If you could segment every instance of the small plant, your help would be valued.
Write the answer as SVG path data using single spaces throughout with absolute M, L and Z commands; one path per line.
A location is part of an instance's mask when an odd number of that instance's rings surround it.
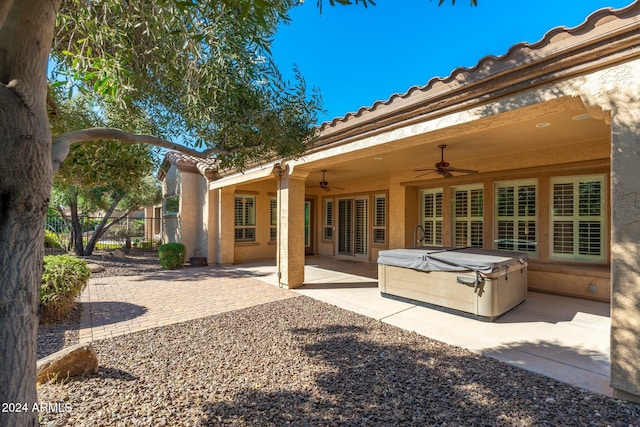
M 44 270 L 41 283 L 41 295 L 40 299 L 41 311 L 41 322 L 55 322 L 63 319 L 67 317 L 75 305 L 75 299 L 85 286 L 91 273 L 84 261 L 69 255 L 60 255 L 56 256 L 44 256 Z
M 153 238 L 152 245 L 153 249 L 158 249 L 161 244 L 162 246 L 162 235 L 160 234 L 156 234 Z
M 183 243 L 167 243 L 166 244 L 160 245 L 158 249 L 159 258 L 162 268 L 171 270 L 176 269 L 182 268 L 184 266 L 186 257 L 186 249 Z
M 46 229 L 45 232 L 45 248 L 51 248 L 58 249 L 62 247 L 60 240 L 57 234 L 54 232 L 50 230 Z

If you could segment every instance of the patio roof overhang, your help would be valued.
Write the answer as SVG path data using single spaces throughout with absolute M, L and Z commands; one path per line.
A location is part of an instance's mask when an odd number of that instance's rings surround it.
M 291 174 L 295 168 L 303 169 L 309 183 L 321 180 L 322 169 L 330 169 L 333 181 L 374 178 L 382 175 L 396 176 L 403 181 L 412 181 L 415 176 L 408 176 L 411 170 L 432 166 L 440 157 L 439 144 L 447 144 L 447 159 L 458 167 L 486 172 L 522 167 L 535 167 L 535 163 L 505 164 L 504 157 L 510 155 L 516 159 L 531 158 L 532 154 L 551 147 L 563 147 L 563 153 L 574 153 L 577 143 L 596 141 L 598 153 L 590 158 L 609 158 L 602 141 L 610 141 L 609 112 L 606 107 L 592 105 L 581 93 L 579 78 L 640 57 L 640 2 L 621 9 L 602 9 L 589 16 L 583 24 L 573 28 L 559 27 L 551 30 L 536 44 L 521 43 L 514 46 L 503 56 L 486 56 L 473 68 L 457 68 L 447 78 L 434 78 L 425 85 L 412 87 L 405 94 L 396 94 L 371 106 L 321 125 L 315 145 L 298 159 L 286 161 Z M 263 180 L 272 173 L 273 162 L 242 173 L 233 173 L 212 183 L 211 189 Z M 591 119 L 579 121 L 577 117 Z
M 243 172 L 236 172 L 221 178 L 210 183 L 209 189 L 213 190 L 235 185 L 244 184 L 263 180 L 273 175 L 280 166 L 281 160 L 276 161 L 254 167 Z
M 414 181 L 415 175 L 409 176 L 411 170 L 434 166 L 440 155 L 438 145 L 447 144 L 447 160 L 460 168 L 479 170 L 486 173 L 494 171 L 536 167 L 537 154 L 550 148 L 557 152 L 554 162 L 573 162 L 575 152 L 593 151 L 587 158 L 609 159 L 610 106 L 597 102 L 584 95 L 582 84 L 591 76 L 640 58 L 640 1 L 624 8 L 615 10 L 609 8 L 596 11 L 577 27 L 552 29 L 538 42 L 533 44 L 521 43 L 514 46 L 502 57 L 486 56 L 474 68 L 457 68 L 446 78 L 434 78 L 424 86 L 414 86 L 405 93 L 392 95 L 389 99 L 323 124 L 316 145 L 299 159 L 287 163 L 291 169 L 302 165 L 309 170 L 308 180 L 312 182 L 321 179 L 321 169 L 330 169 L 335 184 L 343 180 L 375 178 L 382 175 L 391 176 L 405 182 Z M 504 162 L 506 156 L 516 161 Z

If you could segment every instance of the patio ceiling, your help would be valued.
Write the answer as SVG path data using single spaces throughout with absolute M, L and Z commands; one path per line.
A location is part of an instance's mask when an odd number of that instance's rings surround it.
M 311 169 L 306 182 L 314 183 L 322 179 L 322 169 L 327 169 L 332 184 L 339 185 L 341 181 L 359 180 L 390 175 L 401 175 L 411 181 L 417 174 L 414 169 L 432 168 L 440 158 L 439 144 L 446 144 L 445 160 L 455 167 L 474 169 L 483 172 L 514 169 L 513 163 L 498 160 L 502 158 L 511 158 L 520 153 L 556 150 L 560 147 L 585 142 L 610 140 L 610 126 L 603 121 L 588 116 L 586 109 L 576 107 L 560 111 L 556 108 L 549 108 L 553 112 L 546 114 L 528 114 L 526 110 L 507 114 L 502 118 L 493 117 L 476 121 L 473 127 L 461 126 L 458 132 L 455 128 L 418 135 L 378 147 L 361 150 L 357 153 L 321 159 L 303 166 Z M 438 174 L 429 174 L 420 179 L 441 179 Z M 567 157 L 565 163 L 576 161 Z

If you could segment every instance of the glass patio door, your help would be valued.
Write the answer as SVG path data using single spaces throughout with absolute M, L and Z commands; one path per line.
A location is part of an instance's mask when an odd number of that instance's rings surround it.
M 337 254 L 343 256 L 368 257 L 368 248 L 369 244 L 368 231 L 369 213 L 367 197 L 357 197 L 359 198 L 338 199 L 338 225 Z

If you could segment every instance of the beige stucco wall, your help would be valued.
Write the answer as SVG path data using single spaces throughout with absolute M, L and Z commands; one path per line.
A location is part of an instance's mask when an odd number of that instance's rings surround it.
M 164 214 L 164 207 L 163 209 L 163 218 L 164 226 L 162 232 L 162 240 L 164 243 L 173 242 L 182 242 L 182 232 L 180 224 L 180 215 L 174 215 L 168 216 Z M 162 182 L 162 193 L 165 198 L 170 196 L 181 195 L 181 175 L 178 168 L 173 165 L 169 167 L 169 168 Z
M 270 199 L 276 197 L 276 181 L 274 177 L 270 179 L 243 186 L 237 186 L 235 190 L 235 194 L 240 195 L 251 195 L 255 196 L 256 204 L 256 242 L 246 243 L 234 243 L 234 262 L 238 263 L 253 260 L 274 259 L 276 254 L 276 241 L 270 241 Z
M 569 140 L 557 145 L 540 148 L 519 145 L 509 153 L 466 159 L 456 167 L 482 170 L 482 175 L 416 183 L 415 171 L 402 169 L 370 179 L 339 180 L 339 184 L 345 190 L 332 190 L 331 197 L 336 201 L 341 197 L 350 197 L 384 191 L 388 193 L 388 239 L 390 248 L 412 246 L 413 230 L 418 221 L 419 190 L 433 186 L 443 188 L 444 201 L 450 200 L 452 186 L 481 183 L 485 191 L 485 243 L 490 248 L 493 234 L 493 193 L 495 181 L 537 179 L 539 194 L 539 246 L 537 258 L 533 260 L 529 285 L 533 288 L 598 298 L 611 294 L 611 385 L 625 398 L 640 397 L 640 267 L 640 180 L 638 170 L 640 163 L 640 114 L 638 92 L 640 85 L 640 59 L 628 61 L 571 75 L 571 69 L 562 70 L 550 80 L 520 86 L 480 105 L 452 108 L 447 112 L 384 129 L 310 153 L 302 158 L 288 162 L 288 171 L 295 174 L 296 169 L 310 169 L 356 161 L 362 156 L 372 157 L 397 146 L 405 149 L 424 145 L 426 141 L 470 137 L 484 129 L 516 123 L 525 115 L 544 118 L 551 101 L 559 101 L 554 106 L 561 109 L 564 103 L 586 107 L 593 119 L 611 125 L 611 138 Z M 571 265 L 552 259 L 549 254 L 550 202 L 550 179 L 555 176 L 588 174 L 605 174 L 610 180 L 609 204 L 611 232 L 606 235 L 610 251 L 603 262 Z M 283 274 L 293 274 L 292 284 L 297 286 L 304 263 L 303 247 L 299 245 L 301 211 L 304 198 L 303 186 L 315 185 L 295 178 L 286 180 L 280 192 L 281 223 L 287 222 L 280 237 L 281 247 L 276 257 Z M 276 191 L 274 178 L 271 189 L 263 188 L 266 183 L 235 188 L 235 193 L 256 192 L 259 233 L 268 232 L 268 191 Z M 267 243 L 268 236 L 260 235 L 256 244 L 234 245 L 234 262 L 276 256 Z M 307 189 L 307 194 L 317 195 L 315 236 L 322 236 L 322 198 L 328 196 L 319 189 Z M 335 233 L 333 242 L 318 241 L 318 254 L 335 255 Z M 451 245 L 450 221 L 444 220 L 445 245 Z M 445 218 L 450 218 L 450 204 L 444 203 Z M 541 131 L 540 138 L 544 138 L 544 131 L 554 132 L 554 127 Z M 591 292 L 590 285 L 596 283 L 596 292 Z M 373 247 L 369 258 L 375 260 Z M 477 144 L 491 144 L 480 140 Z
M 337 243 L 337 214 L 338 210 L 337 203 L 339 199 L 367 197 L 369 201 L 369 215 L 368 222 L 372 225 L 372 205 L 373 201 L 372 196 L 376 194 L 387 194 L 387 206 L 389 206 L 387 190 L 389 186 L 389 176 L 382 175 L 373 179 L 349 181 L 344 182 L 340 181 L 340 188 L 332 187 L 330 192 L 316 187 L 317 183 L 313 182 L 308 182 L 306 192 L 308 198 L 315 196 L 314 215 L 314 228 L 315 246 L 314 251 L 320 255 L 333 256 L 337 253 L 336 247 Z M 324 201 L 329 198 L 332 199 L 334 204 L 334 238 L 330 241 L 323 239 L 324 217 Z M 368 239 L 371 245 L 368 256 L 365 260 L 376 261 L 379 250 L 383 250 L 388 248 L 388 243 L 384 245 L 377 245 L 372 243 L 371 229 L 369 232 Z M 330 180 L 335 178 L 328 174 L 329 184 L 331 184 Z M 387 214 L 390 214 L 388 207 Z M 387 234 L 387 243 L 389 239 Z
M 640 164 L 640 101 L 637 92 L 640 83 L 636 80 L 630 83 L 637 86 L 627 86 L 628 91 L 621 91 L 612 116 L 612 205 L 614 206 L 612 220 L 612 267 L 611 271 L 613 286 L 611 309 L 611 349 L 612 353 L 611 370 L 611 384 L 616 390 L 616 396 L 640 402 L 640 332 L 640 221 L 640 173 L 638 169 Z
M 208 225 L 204 220 L 208 215 L 207 179 L 197 172 L 181 171 L 173 164 L 168 170 L 162 184 L 164 197 L 178 195 L 180 199 L 178 215 L 164 216 L 165 226 L 163 240 L 167 242 L 178 242 L 185 244 L 187 258 L 194 256 L 197 250 L 200 256 L 208 257 Z
M 207 239 L 208 235 L 205 221 L 207 208 L 207 179 L 198 173 L 181 171 L 180 217 L 180 221 L 182 232 L 182 243 L 186 246 L 187 257 L 199 256 L 208 257 L 208 250 Z

